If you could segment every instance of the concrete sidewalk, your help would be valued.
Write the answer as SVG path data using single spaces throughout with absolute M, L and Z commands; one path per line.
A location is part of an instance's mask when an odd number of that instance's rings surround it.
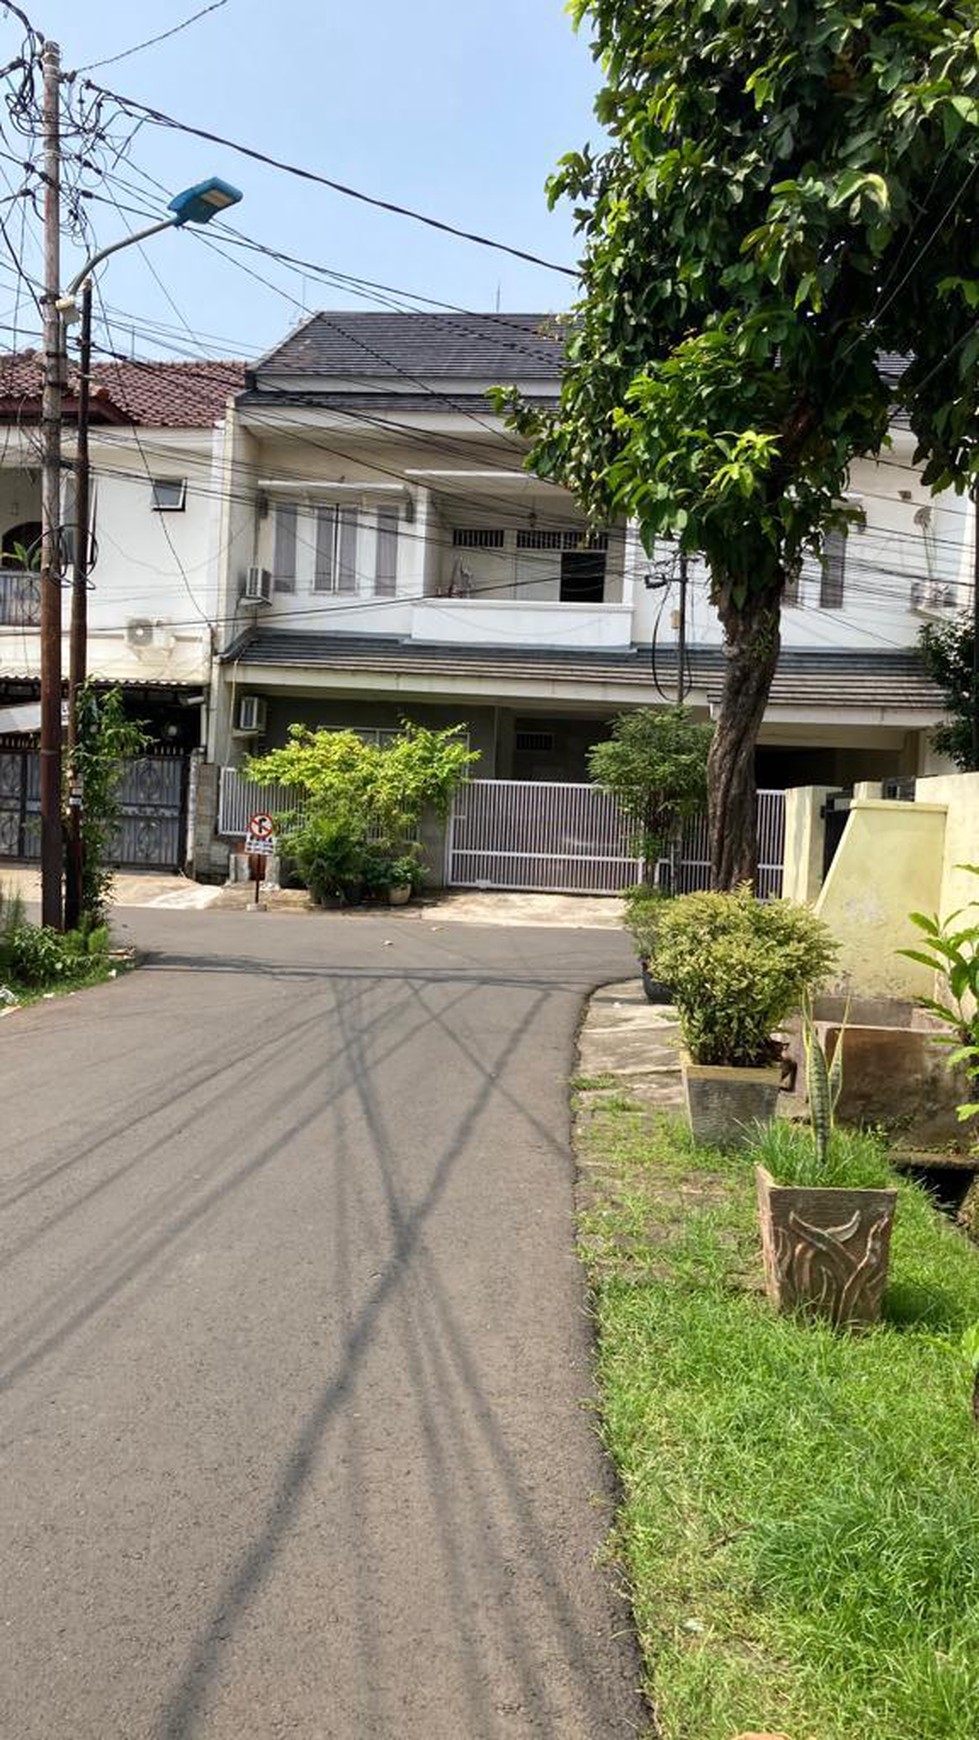
M 619 930 L 624 904 L 618 897 L 486 891 L 434 891 L 402 908 L 368 906 L 327 913 L 312 905 L 305 890 L 273 889 L 263 893 L 262 901 L 267 910 L 355 922 L 366 917 L 382 916 L 389 922 L 467 923 Z M 205 885 L 174 873 L 144 872 L 119 872 L 114 879 L 113 907 L 185 910 L 247 910 L 253 901 L 253 884 Z M 21 896 L 30 906 L 40 903 L 40 871 L 36 866 L 13 863 L 0 866 L 0 888 Z
M 217 902 L 223 891 L 220 887 L 205 885 L 173 873 L 145 872 L 120 872 L 114 878 L 113 905 L 119 907 L 145 907 L 182 910 L 197 910 L 207 908 Z M 12 863 L 0 865 L 0 888 L 9 893 L 17 893 L 30 905 L 40 904 L 41 894 L 40 870 L 37 866 Z

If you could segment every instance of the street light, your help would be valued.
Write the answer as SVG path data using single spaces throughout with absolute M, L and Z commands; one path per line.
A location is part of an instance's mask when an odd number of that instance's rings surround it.
M 98 251 L 88 259 L 56 304 L 64 326 L 80 316 L 78 417 L 75 471 L 75 510 L 68 696 L 68 748 L 73 758 L 78 739 L 78 699 L 86 677 L 87 653 L 87 590 L 89 563 L 89 508 L 90 496 L 89 419 L 91 356 L 92 295 L 91 273 L 110 256 L 168 229 L 209 223 L 216 215 L 241 201 L 242 191 L 214 176 L 178 193 L 168 204 L 171 215 Z M 77 769 L 73 766 L 69 802 L 69 847 L 65 878 L 65 927 L 75 929 L 81 916 L 83 795 Z M 57 671 L 42 669 L 42 694 L 50 683 L 61 697 L 60 646 Z M 54 906 L 54 894 L 48 890 L 48 904 Z M 60 911 L 60 864 L 57 904 Z M 80 309 L 76 297 L 81 289 Z

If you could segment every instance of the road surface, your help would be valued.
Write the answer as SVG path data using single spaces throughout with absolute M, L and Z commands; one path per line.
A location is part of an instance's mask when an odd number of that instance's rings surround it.
M 126 913 L 148 964 L 122 981 L 0 1020 L 0 1734 L 7 1740 L 525 1740 L 614 1740 L 642 1731 L 637 1659 L 622 1594 L 595 1561 L 611 1514 L 609 1481 L 589 1410 L 591 1351 L 585 1297 L 574 1253 L 566 1086 L 583 996 L 592 985 L 629 972 L 628 946 L 618 935 L 209 911 Z

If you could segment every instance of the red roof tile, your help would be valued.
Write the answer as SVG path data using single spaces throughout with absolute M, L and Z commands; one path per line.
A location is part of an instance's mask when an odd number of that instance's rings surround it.
M 228 398 L 243 389 L 245 364 L 238 361 L 196 360 L 192 361 L 112 361 L 95 363 L 92 372 L 92 421 L 144 426 L 184 428 L 209 427 L 222 415 Z M 39 415 L 44 358 L 36 351 L 0 355 L 0 420 Z M 65 402 L 65 417 L 73 416 L 76 406 L 77 370 L 69 363 Z

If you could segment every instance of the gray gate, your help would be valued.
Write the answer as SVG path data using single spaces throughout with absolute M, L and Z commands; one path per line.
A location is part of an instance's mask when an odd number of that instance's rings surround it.
M 456 794 L 446 840 L 446 881 L 449 886 L 535 891 L 616 894 L 641 880 L 645 866 L 632 850 L 633 828 L 612 797 L 593 785 L 525 781 L 473 780 Z M 759 894 L 764 897 L 781 894 L 784 832 L 784 792 L 758 792 Z M 697 817 L 686 825 L 676 870 L 676 888 L 679 893 L 710 886 L 710 865 L 706 817 Z
M 184 754 L 146 756 L 127 764 L 117 798 L 120 816 L 108 846 L 107 860 L 119 868 L 176 870 L 182 865 L 186 812 L 187 764 Z M 40 853 L 39 786 L 40 757 L 35 751 L 17 749 L 0 752 L 0 859 L 38 860 Z

